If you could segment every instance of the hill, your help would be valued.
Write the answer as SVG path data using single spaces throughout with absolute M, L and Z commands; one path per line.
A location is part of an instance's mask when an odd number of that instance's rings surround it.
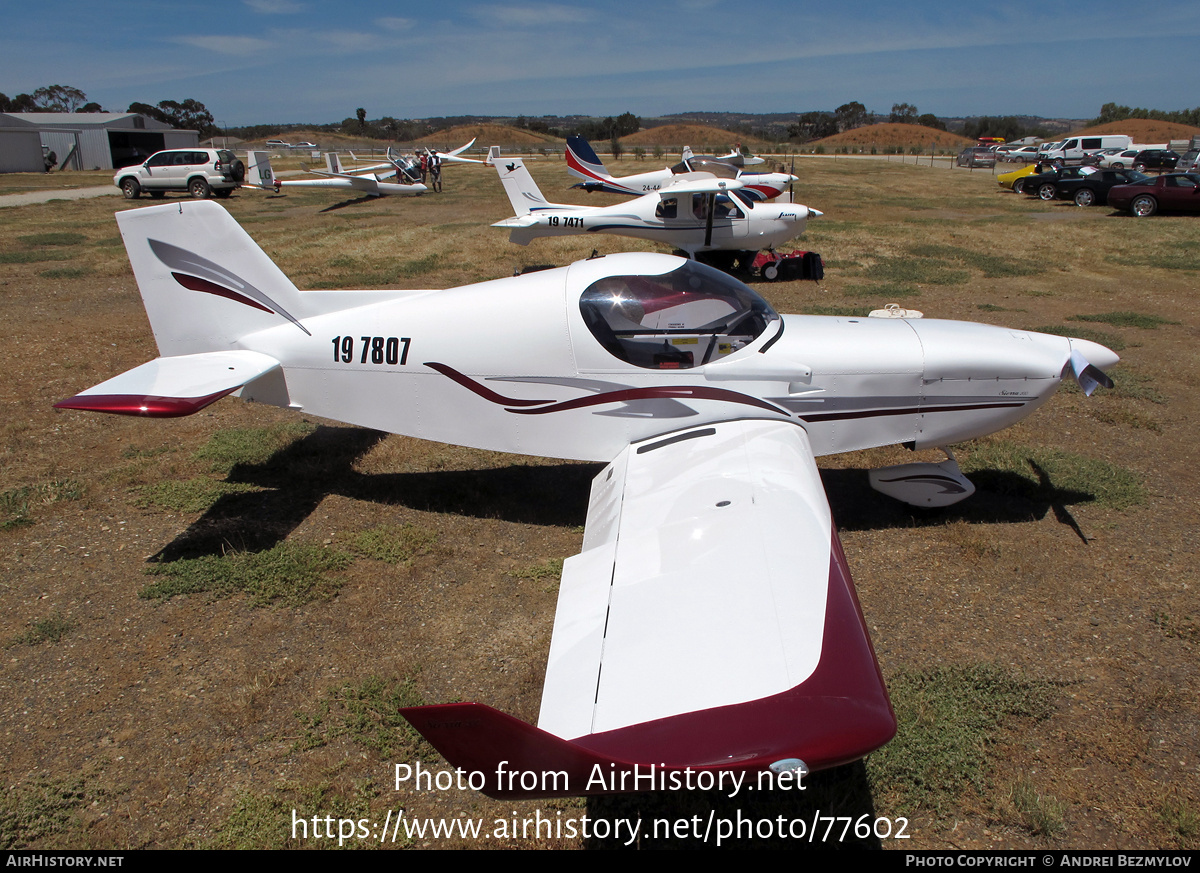
M 439 131 L 412 141 L 407 145 L 418 146 L 429 146 L 447 149 L 457 148 L 473 138 L 476 140 L 475 147 L 485 149 L 491 145 L 514 146 L 539 146 L 560 149 L 564 147 L 564 141 L 555 137 L 505 125 L 489 123 L 478 123 L 459 126 Z
M 1086 128 L 1072 133 L 1074 135 L 1124 134 L 1130 136 L 1135 143 L 1148 144 L 1165 143 L 1171 140 L 1189 139 L 1200 134 L 1200 128 L 1177 123 L 1147 119 L 1127 119 Z
M 808 145 L 838 146 L 847 145 L 869 146 L 873 145 L 882 147 L 919 145 L 926 146 L 932 143 L 942 147 L 966 147 L 974 144 L 973 140 L 959 135 L 919 125 L 896 123 L 883 123 L 857 128 L 816 141 Z
M 735 143 L 740 143 L 754 151 L 763 150 L 769 151 L 774 148 L 770 143 L 723 129 L 700 124 L 668 124 L 642 130 L 622 138 L 620 143 L 627 148 L 653 146 L 676 147 L 691 146 L 693 150 L 698 153 L 710 151 L 725 152 Z

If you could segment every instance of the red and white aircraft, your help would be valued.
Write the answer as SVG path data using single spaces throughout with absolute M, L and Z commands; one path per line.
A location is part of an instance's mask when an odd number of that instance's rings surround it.
M 965 322 L 779 315 L 748 286 L 691 259 L 646 253 L 600 256 L 555 269 L 443 290 L 299 291 L 219 204 L 188 201 L 118 213 L 117 218 L 161 356 L 61 402 L 61 409 L 166 417 L 191 414 L 229 394 L 376 429 L 492 450 L 608 462 L 593 482 L 582 550 L 564 565 L 538 727 L 474 702 L 407 708 L 403 713 L 453 765 L 478 774 L 488 793 L 502 798 L 571 795 L 621 790 L 616 775 L 657 773 L 659 778 L 816 770 L 852 761 L 889 741 L 897 727 L 814 460 L 818 455 L 899 443 L 922 449 L 982 436 L 1017 422 L 1042 405 L 1072 372 L 1090 394 L 1118 356 L 1094 342 Z M 910 483 L 888 485 L 918 504 L 965 480 L 948 462 L 899 467 Z M 532 784 L 512 774 L 551 774 Z
M 744 194 L 755 200 L 772 199 L 782 194 L 797 177 L 786 173 L 747 173 L 741 167 L 749 161 L 763 162 L 761 158 L 748 158 L 736 152 L 720 157 L 692 155 L 690 148 L 685 148 L 681 161 L 670 168 L 618 178 L 611 175 L 590 145 L 583 137 L 573 135 L 567 139 L 566 158 L 569 173 L 584 181 L 572 187 L 582 188 L 590 192 L 598 191 L 639 196 L 657 191 L 669 184 L 676 175 L 697 172 L 710 173 L 719 178 L 741 181 Z
M 548 203 L 520 158 L 500 157 L 498 147 L 491 147 L 488 160 L 496 168 L 516 215 L 492 225 L 511 229 L 510 241 L 523 245 L 540 237 L 602 233 L 664 242 L 692 255 L 715 252 L 727 253 L 730 263 L 737 252 L 747 261 L 757 251 L 783 244 L 804 232 L 808 218 L 824 214 L 801 204 L 757 202 L 743 194 L 744 186 L 742 180 L 721 178 L 702 172 L 674 175 L 657 191 L 610 206 L 597 207 Z

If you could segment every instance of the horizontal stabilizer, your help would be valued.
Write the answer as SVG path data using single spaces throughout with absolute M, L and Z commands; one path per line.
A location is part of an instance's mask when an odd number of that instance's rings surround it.
M 267 355 L 249 351 L 221 351 L 155 359 L 56 404 L 56 408 L 82 410 L 151 417 L 179 417 L 194 413 L 280 366 L 277 360 Z

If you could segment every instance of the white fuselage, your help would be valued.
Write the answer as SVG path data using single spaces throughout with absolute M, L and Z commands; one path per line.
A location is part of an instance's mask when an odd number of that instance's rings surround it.
M 265 378 L 242 389 L 245 398 L 295 407 L 332 419 L 443 442 L 530 455 L 608 461 L 632 442 L 688 426 L 748 417 L 790 421 L 805 427 L 817 455 L 898 443 L 939 446 L 997 431 L 1028 415 L 1054 393 L 1076 340 L 965 322 L 784 315 L 747 346 L 690 369 L 645 369 L 617 359 L 589 332 L 579 308 L 579 292 L 613 260 L 601 258 L 538 274 L 431 292 L 338 292 L 351 308 L 300 320 L 310 337 L 288 322 L 244 337 L 238 345 L 285 361 L 283 380 Z M 703 344 L 704 335 L 674 337 L 671 342 Z M 627 259 L 665 257 L 650 255 L 622 255 Z

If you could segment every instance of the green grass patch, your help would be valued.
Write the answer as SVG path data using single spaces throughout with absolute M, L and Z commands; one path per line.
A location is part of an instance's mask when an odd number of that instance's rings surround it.
M 46 278 L 67 279 L 75 279 L 85 277 L 93 273 L 91 267 L 81 266 L 79 267 L 61 267 L 48 269 L 39 271 L 39 275 Z
M 198 513 L 207 512 L 221 497 L 230 494 L 263 490 L 251 484 L 225 482 L 208 479 L 194 479 L 183 481 L 164 481 L 140 487 L 134 502 L 141 507 L 160 507 L 183 513 Z
M 18 241 L 28 246 L 73 246 L 78 245 L 86 241 L 87 237 L 81 233 L 63 232 L 47 232 L 42 233 L 19 236 Z
M 72 257 L 69 253 L 50 250 L 32 250 L 34 251 L 0 252 L 0 264 L 19 264 L 68 260 Z
M 964 474 L 978 474 L 973 477 L 980 487 L 1033 500 L 1060 502 L 1064 500 L 1063 492 L 1073 493 L 1066 498 L 1068 502 L 1092 501 L 1101 506 L 1121 510 L 1145 502 L 1145 491 L 1138 477 L 1132 472 L 1105 461 L 1055 449 L 1031 447 L 1011 442 L 998 440 L 972 443 L 964 447 L 965 459 L 959 458 Z M 997 473 L 1010 474 L 1006 476 L 984 476 Z
M 0 849 L 8 850 L 44 848 L 50 845 L 57 849 L 78 848 L 91 848 L 86 841 L 80 814 L 89 804 L 102 800 L 105 794 L 91 786 L 81 777 L 63 779 L 42 775 L 27 783 L 5 784 L 6 791 L 0 792 Z
M 917 296 L 921 293 L 917 288 L 905 285 L 885 284 L 881 285 L 861 286 L 850 286 L 845 293 L 849 295 L 858 295 L 893 298 L 900 298 Z
M 1108 347 L 1111 351 L 1120 351 L 1126 348 L 1126 342 L 1119 336 L 1085 327 L 1075 326 L 1049 325 L 1027 328 L 1029 331 L 1060 336 L 1068 336 L 1092 341 Z
M 1165 405 L 1168 401 L 1167 396 L 1151 386 L 1151 377 L 1123 367 L 1118 367 L 1108 372 L 1114 383 L 1114 392 L 1116 396 L 1145 400 L 1156 405 Z
M 429 747 L 419 733 L 400 715 L 399 710 L 404 707 L 425 705 L 411 678 L 387 679 L 377 676 L 370 676 L 358 684 L 348 683 L 321 695 L 314 712 L 296 714 L 303 726 L 303 735 L 297 746 L 304 749 L 320 747 L 339 737 L 346 737 L 359 746 L 377 753 L 384 760 L 409 760 L 422 750 L 429 751 Z
M 270 427 L 235 429 L 220 431 L 213 435 L 206 444 L 193 454 L 196 459 L 210 461 L 212 470 L 227 473 L 240 464 L 260 464 L 266 462 L 274 453 L 316 430 L 315 425 L 302 421 L 295 421 Z
M 207 556 L 155 565 L 146 572 L 160 578 L 144 587 L 139 593 L 140 598 L 163 600 L 179 595 L 205 593 L 216 599 L 245 593 L 252 606 L 265 606 L 280 602 L 287 605 L 299 605 L 333 598 L 341 587 L 341 581 L 330 574 L 347 567 L 353 559 L 347 554 L 314 546 L 283 542 L 264 552 L 237 552 L 219 556 Z
M 1174 325 L 1181 323 L 1156 316 L 1128 311 L 1115 312 L 1087 315 L 1074 315 L 1067 318 L 1071 321 L 1098 322 L 1120 327 L 1134 327 L 1142 329 L 1153 330 L 1164 324 Z
M 868 317 L 872 307 L 866 306 L 838 306 L 817 305 L 805 307 L 806 314 L 841 317 L 850 317 L 854 318 L 859 317 L 863 318 Z
M 1125 266 L 1158 268 L 1172 270 L 1200 271 L 1200 249 L 1192 245 L 1181 244 L 1171 247 L 1158 247 L 1151 249 L 1140 249 L 1136 251 L 1110 253 L 1105 258 L 1110 262 Z
M 1065 805 L 1054 796 L 1040 794 L 1029 780 L 1023 779 L 1015 784 L 1010 794 L 1010 801 L 1022 825 L 1036 836 L 1054 836 L 1061 833 L 1065 828 Z
M 237 796 L 234 806 L 227 819 L 216 828 L 212 837 L 194 846 L 201 849 L 239 850 L 367 848 L 378 845 L 373 839 L 357 840 L 357 827 L 353 837 L 339 839 L 338 820 L 356 821 L 371 818 L 370 801 L 378 792 L 371 785 L 357 786 L 348 793 L 327 783 L 309 786 L 281 783 L 269 794 L 244 793 Z M 326 816 L 333 819 L 332 836 L 327 829 Z M 305 820 L 303 825 L 297 824 L 293 835 L 293 811 L 297 820 Z M 314 817 L 319 818 L 319 831 L 315 830 Z M 406 843 L 398 840 L 394 847 L 402 848 Z M 319 832 L 321 839 L 314 837 Z
M 1200 814 L 1195 805 L 1173 794 L 1163 798 L 1159 805 L 1158 813 L 1165 826 L 1173 833 L 1180 842 L 1181 848 L 1196 848 L 1200 843 Z
M 996 666 L 986 665 L 940 667 L 926 672 L 901 674 L 887 682 L 899 725 L 896 739 L 868 757 L 867 770 L 873 794 L 896 797 L 900 805 L 940 810 L 960 797 L 967 788 L 983 790 L 987 785 L 989 751 L 1004 729 L 1017 719 L 1042 720 L 1052 713 L 1053 686 L 1043 682 L 1025 681 Z
M 978 270 L 987 278 L 1019 277 L 1045 272 L 1045 266 L 1024 256 L 1018 258 L 998 256 L 950 245 L 938 244 L 924 244 L 908 248 L 913 257 L 944 261 Z
M 924 284 L 941 285 L 965 284 L 969 279 L 971 274 L 966 270 L 954 268 L 942 261 L 904 257 L 883 258 L 867 267 L 863 272 L 863 276 L 874 281 L 896 285 L 920 285 Z
M 31 622 L 29 630 L 16 636 L 10 641 L 9 646 L 18 645 L 26 645 L 33 646 L 45 643 L 53 643 L 61 641 L 75 626 L 72 622 L 59 615 L 49 617 Z
M 561 577 L 564 559 L 558 558 L 552 558 L 540 563 L 512 571 L 512 575 L 517 578 L 538 581 L 550 579 L 557 580 Z
M 33 510 L 38 506 L 46 506 L 62 501 L 72 501 L 80 499 L 84 493 L 83 485 L 71 480 L 55 480 L 48 482 L 6 490 L 0 494 L 0 531 L 33 523 Z
M 436 532 L 425 530 L 410 524 L 399 526 L 383 526 L 362 532 L 354 538 L 352 549 L 362 555 L 392 564 L 407 563 L 417 556 L 428 554 L 437 542 L 438 536 Z

